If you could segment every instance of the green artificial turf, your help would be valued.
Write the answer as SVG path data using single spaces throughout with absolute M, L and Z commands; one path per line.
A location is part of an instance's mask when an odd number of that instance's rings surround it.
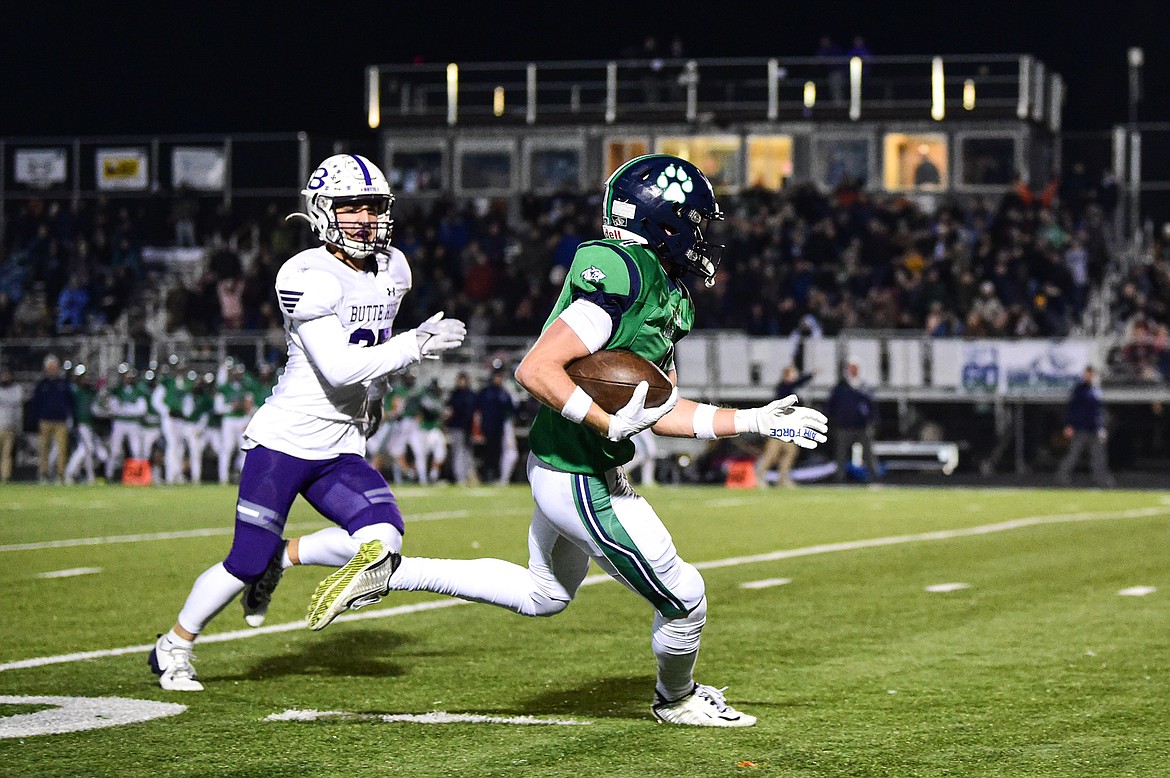
M 179 716 L 83 732 L 0 740 L 0 776 L 329 776 L 365 773 L 418 776 L 1155 776 L 1170 775 L 1170 511 L 1161 493 L 1125 492 L 807 487 L 791 491 L 659 486 L 643 491 L 672 531 L 680 554 L 703 571 L 710 606 L 696 678 L 727 689 L 728 702 L 760 719 L 747 730 L 701 730 L 657 725 L 649 712 L 654 679 L 649 606 L 614 581 L 590 583 L 566 612 L 551 619 L 526 619 L 489 606 L 470 604 L 336 623 L 318 634 L 299 627 L 199 645 L 196 663 L 205 693 L 164 693 L 146 667 L 146 650 L 0 671 L 0 718 L 47 709 L 7 699 L 20 696 L 124 697 L 186 704 Z M 171 626 L 194 578 L 228 551 L 235 491 L 211 486 L 162 488 L 4 486 L 0 498 L 0 663 L 149 644 Z M 460 557 L 495 556 L 524 564 L 531 502 L 526 489 L 404 488 L 397 493 L 407 519 L 406 554 Z M 286 573 L 265 624 L 296 624 L 325 568 L 299 568 Z M 579 726 L 385 721 L 376 716 L 435 712 L 578 722 Z M 445 600 L 433 594 L 394 594 L 362 614 Z M 208 628 L 207 636 L 248 631 L 234 603 Z M 290 709 L 353 713 L 314 721 L 268 721 Z M 325 525 L 303 502 L 289 519 L 296 533 Z M 88 537 L 102 541 L 47 549 L 17 546 Z M 40 573 L 98 567 L 102 572 L 49 579 Z M 965 583 L 969 588 L 933 594 L 926 586 Z M 1133 586 L 1157 587 L 1148 596 L 1119 596 Z M 754 590 L 740 585 L 770 579 L 791 581 Z M 177 538 L 110 539 L 178 532 Z

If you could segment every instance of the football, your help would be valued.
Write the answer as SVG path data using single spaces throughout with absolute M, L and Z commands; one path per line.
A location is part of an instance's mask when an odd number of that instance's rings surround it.
M 637 384 L 645 380 L 649 385 L 645 406 L 649 408 L 660 406 L 667 400 L 673 388 L 669 378 L 660 368 L 644 358 L 630 351 L 616 349 L 599 351 L 570 363 L 565 372 L 607 413 L 613 413 L 625 406 L 629 401 Z

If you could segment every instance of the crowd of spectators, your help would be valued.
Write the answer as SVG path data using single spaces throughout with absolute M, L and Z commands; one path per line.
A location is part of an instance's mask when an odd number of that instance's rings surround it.
M 931 213 L 910 196 L 872 193 L 845 181 L 830 193 L 802 184 L 778 192 L 753 188 L 721 199 L 727 218 L 714 237 L 726 246 L 715 286 L 693 285 L 698 328 L 736 329 L 753 335 L 834 334 L 848 328 L 921 331 L 932 336 L 1062 336 L 1077 332 L 1089 295 L 1102 283 L 1109 260 L 1109 210 L 1100 206 L 1091 188 L 1073 198 L 1052 187 L 1040 193 L 1018 185 L 997 198 L 942 203 Z M 0 259 L 0 338 L 114 332 L 129 337 L 179 338 L 237 331 L 270 333 L 275 349 L 282 341 L 280 316 L 273 299 L 273 280 L 281 262 L 308 242 L 308 235 L 282 218 L 297 207 L 296 199 L 231 208 L 187 195 L 136 201 L 16 202 Z M 578 243 L 599 236 L 600 195 L 521 196 L 510 212 L 507 200 L 412 200 L 396 205 L 394 243 L 410 258 L 415 284 L 401 315 L 404 326 L 437 309 L 467 320 L 470 336 L 530 337 L 538 332 L 555 299 Z M 1159 255 L 1152 264 L 1136 268 L 1118 293 L 1114 311 L 1118 332 L 1147 324 L 1155 331 L 1152 339 L 1139 332 L 1133 339 L 1150 371 L 1165 371 L 1166 321 L 1170 314 L 1170 259 Z M 206 258 L 197 272 L 182 274 L 144 259 L 144 246 L 203 246 Z

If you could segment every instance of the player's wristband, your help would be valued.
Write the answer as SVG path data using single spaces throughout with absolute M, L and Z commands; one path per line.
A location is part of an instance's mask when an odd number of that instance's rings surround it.
M 714 420 L 717 409 L 718 410 L 717 406 L 706 404 L 698 404 L 694 410 L 693 421 L 693 430 L 696 438 L 706 440 L 714 439 L 718 437 L 714 429 Z
M 750 432 L 754 433 L 759 432 L 758 423 L 756 423 L 756 409 L 740 409 L 735 412 L 734 417 L 734 425 L 736 434 L 742 434 L 746 432 Z
M 593 399 L 587 394 L 583 388 L 577 386 L 563 407 L 560 412 L 563 417 L 575 423 L 580 424 L 584 419 L 593 404 Z

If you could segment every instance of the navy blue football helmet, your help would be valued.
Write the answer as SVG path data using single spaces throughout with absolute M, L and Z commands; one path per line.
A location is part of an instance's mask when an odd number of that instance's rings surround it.
M 710 182 L 695 165 L 678 157 L 653 153 L 635 158 L 619 166 L 605 184 L 603 232 L 607 238 L 636 241 L 647 245 L 678 277 L 688 271 L 697 274 L 708 286 L 713 283 L 723 246 L 709 243 L 704 237 L 702 231 L 707 222 L 724 219 Z

